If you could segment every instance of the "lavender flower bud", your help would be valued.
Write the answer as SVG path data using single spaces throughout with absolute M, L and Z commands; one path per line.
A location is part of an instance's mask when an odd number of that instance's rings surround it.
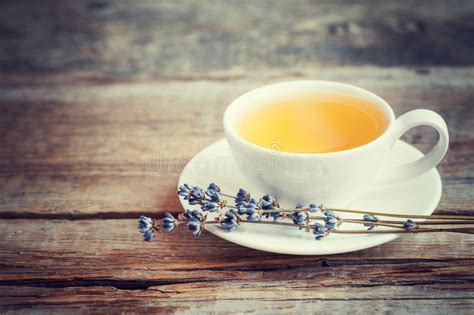
M 259 202 L 262 209 L 265 210 L 275 210 L 279 209 L 279 204 L 277 200 L 272 196 L 267 194 L 261 198 Z M 281 216 L 282 215 L 278 212 L 274 212 L 276 213 L 266 213 L 265 216 L 267 218 L 272 217 L 274 221 L 278 221 L 278 220 Z
M 268 195 L 263 196 L 260 201 L 262 209 L 267 210 L 271 210 L 278 209 L 279 207 L 279 205 L 276 199 L 272 196 L 267 194 Z
M 154 231 L 150 229 L 151 230 L 147 230 L 143 235 L 144 239 L 144 241 L 149 242 L 152 240 L 153 240 L 154 236 Z
M 220 187 L 216 184 L 215 183 L 211 183 L 210 185 L 209 183 L 208 190 L 213 190 L 217 192 L 220 192 L 221 191 Z
M 307 217 L 308 217 L 306 213 L 302 211 L 294 211 L 292 219 L 293 219 L 293 223 L 297 225 L 303 225 L 306 223 Z
M 364 216 L 363 214 L 363 220 L 369 222 L 377 222 L 379 221 L 377 217 L 374 216 L 369 214 L 365 214 Z M 371 230 L 375 228 L 376 226 L 374 224 L 366 223 L 365 222 L 364 226 L 368 227 L 368 230 Z
M 179 186 L 178 191 L 177 190 L 178 195 L 185 197 L 186 200 L 188 196 L 189 196 L 192 188 L 189 184 L 186 184 Z
M 313 234 L 315 235 L 315 239 L 317 240 L 321 240 L 327 235 L 328 231 L 328 229 L 323 225 L 319 223 L 315 223 L 313 226 Z
M 317 212 L 319 208 L 318 207 L 316 204 L 309 204 L 309 207 L 308 205 L 309 212 L 313 213 Z
M 219 209 L 219 204 L 215 202 L 209 201 L 203 201 L 201 205 L 201 209 L 204 211 L 215 212 Z
M 251 222 L 260 220 L 260 215 L 259 217 L 258 213 L 254 212 L 255 213 L 250 213 L 252 214 L 247 213 L 247 220 Z
M 240 207 L 241 206 L 243 202 L 246 202 L 250 200 L 250 194 L 248 194 L 248 192 L 241 188 L 240 188 L 237 194 L 235 199 L 235 203 L 236 207 Z
M 243 201 L 237 208 L 238 213 L 242 215 L 246 214 L 249 209 L 255 209 L 256 205 L 256 203 L 254 199 L 253 198 L 248 201 Z
M 205 194 L 201 188 L 194 186 L 191 190 L 188 197 L 184 199 L 187 199 L 189 204 L 192 205 L 201 204 L 205 199 Z
M 188 204 L 191 205 L 196 205 L 201 203 L 201 200 L 199 199 L 195 199 L 194 197 L 190 197 L 189 199 L 188 197 Z
M 334 217 L 329 216 L 324 219 L 327 228 L 330 230 L 334 229 L 338 224 L 339 223 L 338 219 Z
M 188 229 L 191 231 L 194 236 L 200 236 L 202 231 L 202 222 L 198 220 L 193 218 L 187 224 Z
M 178 224 L 177 220 L 173 217 L 173 215 L 168 212 L 166 212 L 164 217 L 160 226 L 161 226 L 162 230 L 166 232 L 167 233 L 171 233 L 175 228 Z
M 183 214 L 184 217 L 189 220 L 194 219 L 200 221 L 202 221 L 202 214 L 200 211 L 196 210 L 194 210 L 186 209 Z
M 372 215 L 368 214 L 364 214 L 363 216 L 363 220 L 366 221 L 372 222 L 376 222 L 378 221 L 376 217 Z
M 148 242 L 152 240 L 154 237 L 153 225 L 153 221 L 151 218 L 141 215 L 138 220 L 138 227 L 139 231 L 143 234 L 144 240 Z
M 147 230 L 151 229 L 153 225 L 153 221 L 151 218 L 141 215 L 138 220 L 139 226 L 138 224 L 138 228 L 141 233 L 145 233 Z
M 337 218 L 337 216 L 335 212 L 330 210 L 324 210 L 323 214 L 327 217 L 332 217 Z
M 219 193 L 218 192 L 218 191 L 212 189 L 208 189 L 205 193 L 211 200 L 212 201 L 217 203 L 220 202 L 221 198 Z
M 334 212 L 330 210 L 325 210 L 323 213 L 325 217 L 324 221 L 326 226 L 328 230 L 331 230 L 336 228 L 340 222 L 340 218 Z
M 403 227 L 405 230 L 410 231 L 414 229 L 418 228 L 418 226 L 413 220 L 409 219 L 404 222 Z
M 230 210 L 226 212 L 222 220 L 221 221 L 221 225 L 225 231 L 229 232 L 235 229 L 239 224 L 239 220 L 236 214 L 233 210 Z
M 250 221 L 256 221 L 260 219 L 260 216 L 257 211 L 256 206 L 256 201 L 252 198 L 247 202 L 243 202 L 241 206 L 237 209 L 238 214 L 243 215 L 247 215 L 247 220 Z

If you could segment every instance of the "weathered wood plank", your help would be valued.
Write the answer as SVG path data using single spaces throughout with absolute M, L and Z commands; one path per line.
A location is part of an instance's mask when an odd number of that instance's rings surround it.
M 244 312 L 344 312 L 349 306 L 356 313 L 413 311 L 428 314 L 455 309 L 460 313 L 469 313 L 474 303 L 474 255 L 472 238 L 458 235 L 424 235 L 408 236 L 376 248 L 358 252 L 324 257 L 292 257 L 255 251 L 232 244 L 207 234 L 198 239 L 181 230 L 149 244 L 142 244 L 133 220 L 52 221 L 36 220 L 10 220 L 0 222 L 0 309 L 46 312 L 53 306 L 56 312 L 85 311 L 103 312 L 110 311 L 199 312 L 237 310 Z
M 0 192 L 0 216 L 7 217 L 41 216 L 45 218 L 132 217 L 141 212 L 148 213 L 178 208 L 179 204 L 174 195 L 177 179 L 185 163 L 199 150 L 223 136 L 221 118 L 226 106 L 232 99 L 245 91 L 271 82 L 293 78 L 289 72 L 276 71 L 244 78 L 236 77 L 231 73 L 213 74 L 205 79 L 194 77 L 155 78 L 151 80 L 106 81 L 97 86 L 97 78 L 83 75 L 34 77 L 23 78 L 14 75 L 1 78 L 0 90 L 0 182 L 3 188 Z M 398 114 L 420 107 L 429 108 L 440 112 L 447 121 L 451 135 L 451 150 L 439 168 L 444 182 L 444 194 L 439 210 L 446 211 L 473 210 L 473 198 L 470 187 L 474 179 L 474 135 L 471 131 L 474 120 L 474 107 L 470 106 L 474 93 L 474 68 L 455 69 L 437 68 L 421 74 L 406 68 L 385 69 L 374 67 L 336 67 L 300 72 L 297 78 L 314 78 L 336 80 L 355 84 L 376 92 L 390 102 Z M 436 140 L 435 134 L 429 128 L 418 128 L 404 138 L 426 151 Z
M 256 69 L 306 67 L 322 64 L 344 65 L 349 64 L 371 64 L 385 66 L 410 65 L 472 65 L 474 52 L 471 18 L 474 11 L 474 3 L 470 1 L 434 1 L 424 2 L 409 0 L 395 3 L 366 1 L 347 2 L 342 0 L 334 1 L 212 1 L 208 2 L 196 1 L 86 1 L 62 2 L 53 1 L 22 1 L 2 1 L 0 13 L 0 35 L 2 39 L 0 48 L 0 71 L 37 73 L 81 70 L 114 75 L 180 73 L 239 68 L 245 71 L 252 71 Z
M 259 282 L 296 280 L 316 286 L 333 287 L 441 284 L 470 284 L 474 290 L 474 237 L 454 234 L 418 235 L 405 235 L 401 239 L 369 250 L 332 256 L 295 256 L 277 255 L 253 250 L 232 244 L 206 233 L 200 238 L 191 237 L 185 227 L 170 235 L 159 236 L 157 242 L 143 243 L 137 230 L 135 220 L 89 220 L 73 221 L 31 220 L 1 220 L 0 225 L 0 285 L 39 286 L 57 287 L 106 285 L 124 289 L 142 289 L 153 286 L 177 283 L 243 281 Z
M 258 282 L 252 283 L 245 282 L 189 283 L 157 286 L 142 290 L 123 290 L 112 287 L 78 287 L 56 288 L 26 287 L 0 287 L 0 307 L 4 310 L 27 310 L 36 312 L 47 311 L 54 307 L 55 312 L 67 313 L 73 311 L 104 312 L 189 312 L 193 313 L 212 312 L 227 312 L 231 310 L 238 312 L 279 313 L 321 313 L 325 314 L 344 313 L 349 309 L 355 314 L 379 313 L 383 312 L 396 313 L 405 312 L 423 314 L 449 313 L 455 308 L 457 314 L 470 314 L 474 305 L 474 291 L 472 286 L 464 284 L 445 284 L 442 289 L 434 285 L 392 286 L 374 288 L 370 286 L 366 287 L 344 288 L 327 288 L 289 280 L 291 281 Z
M 102 173 L 90 175 L 84 174 L 51 174 L 55 167 L 51 167 L 47 173 L 35 175 L 34 174 L 2 175 L 0 179 L 3 189 L 0 193 L 0 218 L 35 218 L 68 219 L 107 218 L 136 218 L 141 214 L 156 215 L 160 212 L 170 211 L 176 213 L 182 209 L 176 194 L 178 171 L 164 176 L 153 174 L 130 174 L 125 171 L 121 174 L 106 174 Z M 463 178 L 451 177 L 444 171 L 443 186 L 443 196 L 436 212 L 445 214 L 452 213 L 464 214 L 474 212 L 474 207 L 472 189 L 474 178 Z

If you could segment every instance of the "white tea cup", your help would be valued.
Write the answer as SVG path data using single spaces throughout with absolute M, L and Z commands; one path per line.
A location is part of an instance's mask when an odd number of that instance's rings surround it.
M 256 185 L 263 191 L 287 202 L 304 205 L 310 202 L 324 203 L 333 206 L 345 206 L 370 185 L 389 184 L 417 177 L 432 169 L 442 160 L 448 149 L 449 137 L 446 123 L 440 115 L 430 110 L 418 109 L 406 113 L 396 119 L 392 108 L 380 97 L 366 90 L 351 85 L 327 81 L 291 81 L 261 87 L 241 95 L 230 104 L 225 112 L 223 120 L 226 137 L 234 159 L 244 177 Z M 259 146 L 248 141 L 239 134 L 237 126 L 249 111 L 273 101 L 307 93 L 317 94 L 337 93 L 364 99 L 380 109 L 387 118 L 387 126 L 382 134 L 367 144 L 345 150 L 326 153 L 292 153 Z M 383 165 L 390 153 L 390 149 L 407 130 L 420 125 L 431 126 L 439 133 L 439 140 L 432 150 L 422 158 L 402 166 L 388 168 Z

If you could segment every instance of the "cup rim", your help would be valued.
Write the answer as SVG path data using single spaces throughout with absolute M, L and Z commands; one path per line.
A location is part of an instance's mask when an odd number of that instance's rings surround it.
M 237 111 L 237 107 L 248 98 L 258 93 L 268 92 L 268 90 L 277 89 L 307 85 L 319 86 L 323 85 L 360 94 L 364 98 L 370 98 L 372 104 L 375 99 L 377 107 L 383 107 L 385 115 L 388 119 L 388 123 L 384 131 L 378 137 L 367 143 L 353 148 L 338 151 L 315 153 L 293 152 L 280 151 L 276 152 L 281 156 L 294 157 L 311 157 L 315 156 L 322 157 L 326 157 L 339 156 L 345 154 L 358 152 L 369 148 L 376 145 L 385 139 L 389 135 L 389 131 L 391 130 L 395 120 L 394 112 L 388 103 L 380 97 L 374 93 L 359 87 L 353 85 L 334 81 L 316 80 L 294 80 L 290 81 L 285 81 L 271 84 L 250 90 L 239 96 L 230 103 L 224 113 L 223 118 L 224 131 L 227 137 L 231 137 L 258 151 L 265 153 L 275 153 L 274 150 L 257 145 L 243 138 L 235 129 L 235 123 L 232 122 L 232 118 Z

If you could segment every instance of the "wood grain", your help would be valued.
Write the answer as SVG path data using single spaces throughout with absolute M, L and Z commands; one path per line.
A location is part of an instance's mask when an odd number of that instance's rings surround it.
M 274 68 L 315 67 L 322 65 L 377 65 L 381 66 L 426 65 L 473 65 L 474 59 L 472 16 L 474 12 L 474 1 L 402 1 L 395 3 L 383 1 L 321 1 L 309 0 L 287 1 L 182 1 L 178 4 L 173 1 L 80 1 L 68 2 L 51 0 L 45 1 L 3 1 L 0 13 L 0 35 L 3 39 L 0 45 L 0 71 L 12 73 L 24 72 L 33 73 L 76 71 L 89 71 L 111 75 L 171 74 L 239 69 L 245 71 Z
M 454 308 L 465 313 L 473 304 L 474 254 L 471 250 L 474 240 L 460 235 L 406 235 L 396 241 L 371 249 L 347 254 L 327 256 L 297 256 L 277 255 L 248 249 L 227 242 L 209 234 L 204 234 L 200 239 L 191 237 L 187 231 L 180 229 L 174 234 L 161 236 L 157 242 L 144 244 L 137 233 L 135 220 L 83 220 L 79 221 L 23 220 L 0 221 L 0 306 L 11 310 L 29 308 L 39 310 L 54 306 L 60 311 L 85 309 L 103 311 L 107 308 L 164 311 L 205 311 L 233 309 L 251 311 L 294 311 L 323 310 L 328 307 L 340 312 L 350 303 L 361 310 L 369 300 L 372 310 L 429 312 Z
M 140 213 L 157 216 L 164 211 L 178 212 L 180 207 L 175 191 L 178 177 L 186 162 L 205 146 L 223 137 L 221 118 L 227 104 L 243 92 L 272 82 L 308 79 L 332 80 L 353 84 L 375 92 L 391 104 L 397 116 L 414 108 L 427 108 L 439 112 L 448 124 L 451 140 L 449 153 L 438 168 L 443 181 L 443 194 L 437 213 L 474 214 L 474 87 L 474 1 L 327 1 L 321 0 L 281 1 L 124 1 L 95 0 L 57 1 L 5 0 L 0 5 L 0 312 L 20 313 L 231 313 L 356 313 L 471 314 L 474 304 L 474 238 L 455 234 L 406 235 L 393 242 L 359 252 L 328 256 L 287 256 L 256 251 L 238 246 L 206 234 L 197 240 L 183 229 L 145 245 L 136 230 L 136 218 Z M 423 127 L 409 131 L 403 138 L 426 153 L 436 142 L 436 133 Z
M 352 285 L 357 286 L 369 283 L 373 285 L 430 283 L 442 280 L 451 283 L 462 283 L 472 280 L 474 257 L 471 249 L 474 239 L 455 234 L 443 235 L 407 235 L 396 241 L 369 250 L 332 256 L 300 256 L 277 255 L 248 249 L 229 243 L 214 236 L 206 234 L 201 238 L 192 237 L 184 227 L 172 234 L 158 236 L 158 241 L 144 244 L 136 228 L 136 220 L 10 220 L 0 222 L 1 248 L 0 256 L 1 274 L 1 284 L 17 284 L 21 285 L 36 284 L 40 286 L 54 286 L 54 281 L 116 281 L 118 287 L 122 281 L 126 287 L 127 282 L 146 285 L 201 281 L 222 281 L 230 279 L 267 280 L 299 279 L 311 281 L 330 286 Z
M 140 313 L 144 312 L 181 313 L 197 312 L 226 313 L 230 310 L 241 313 L 313 313 L 330 314 L 347 312 L 349 304 L 353 314 L 380 313 L 399 313 L 412 312 L 420 314 L 448 313 L 454 309 L 460 314 L 471 314 L 473 305 L 473 295 L 471 286 L 463 284 L 442 284 L 447 291 L 439 290 L 439 285 L 427 285 L 373 288 L 373 287 L 330 288 L 308 285 L 292 280 L 281 282 L 266 282 L 260 283 L 234 282 L 178 284 L 151 287 L 146 290 L 122 290 L 112 287 L 78 287 L 56 288 L 22 287 L 0 287 L 0 297 L 3 308 L 11 311 L 26 310 L 37 312 L 47 312 L 54 308 L 54 313 L 67 314 L 74 312 L 129 312 Z
M 322 286 L 362 286 L 368 283 L 372 285 L 432 283 L 440 282 L 461 283 L 471 281 L 473 276 L 474 254 L 471 249 L 474 239 L 457 234 L 432 236 L 424 234 L 404 236 L 399 240 L 368 250 L 340 255 L 326 256 L 297 256 L 277 255 L 243 248 L 207 234 L 200 238 L 192 237 L 184 226 L 172 234 L 159 236 L 157 242 L 143 243 L 136 229 L 136 220 L 9 220 L 0 222 L 1 249 L 0 256 L 0 285 L 5 284 L 54 286 L 54 282 L 117 282 L 117 286 L 136 283 L 145 286 L 157 284 L 203 281 L 223 281 L 233 279 L 260 281 L 291 279 L 317 282 Z
M 221 117 L 229 101 L 243 92 L 270 82 L 292 79 L 286 71 L 245 78 L 234 78 L 229 74 L 229 81 L 221 81 L 222 73 L 215 78 L 184 80 L 167 78 L 142 81 L 102 82 L 98 87 L 94 77 L 68 75 L 68 82 L 57 86 L 63 80 L 61 76 L 49 76 L 41 80 L 31 77 L 23 85 L 0 88 L 1 133 L 0 172 L 4 189 L 0 193 L 0 216 L 6 218 L 23 218 L 31 216 L 46 218 L 133 218 L 139 214 L 180 209 L 175 193 L 177 179 L 186 162 L 203 147 L 223 137 Z M 474 205 L 470 186 L 473 182 L 474 165 L 473 142 L 474 110 L 470 103 L 474 96 L 473 68 L 453 69 L 435 68 L 428 75 L 404 68 L 387 69 L 372 67 L 340 67 L 299 73 L 298 79 L 314 78 L 341 81 L 358 85 L 373 91 L 385 98 L 398 114 L 420 107 L 436 110 L 445 118 L 450 129 L 451 141 L 450 151 L 439 169 L 443 178 L 445 190 L 439 211 L 448 212 L 472 211 Z M 426 152 L 437 141 L 434 132 L 428 128 L 417 128 L 404 138 Z M 13 76 L 10 81 L 13 85 L 17 77 Z

